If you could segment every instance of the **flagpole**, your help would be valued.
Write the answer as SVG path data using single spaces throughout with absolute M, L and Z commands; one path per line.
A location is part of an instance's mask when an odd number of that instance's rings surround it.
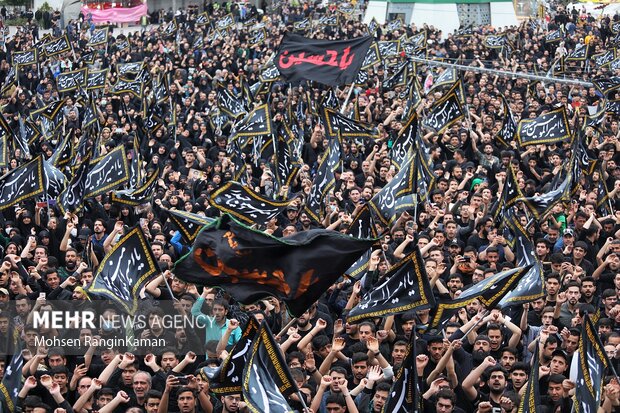
M 344 114 L 344 112 L 349 101 L 353 91 L 355 87 L 355 83 L 352 83 L 349 90 L 346 98 L 340 110 L 340 114 Z
M 464 333 L 463 337 L 465 337 L 475 329 L 484 319 L 489 313 L 489 310 L 485 310 L 482 314 L 484 315 L 471 327 Z
M 275 337 L 278 341 L 282 336 L 297 320 L 297 318 L 292 318 L 280 331 Z
M 412 381 L 413 391 L 413 413 L 419 413 L 419 406 L 418 377 L 417 366 L 416 359 L 417 361 L 416 336 L 415 327 L 411 333 L 412 334 L 412 338 L 411 342 L 412 344 L 413 360 L 413 364 L 415 367 L 413 374 L 414 376 Z

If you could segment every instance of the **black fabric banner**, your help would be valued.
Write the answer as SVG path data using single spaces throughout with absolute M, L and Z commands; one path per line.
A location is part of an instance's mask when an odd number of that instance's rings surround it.
M 107 297 L 115 302 L 129 314 L 133 314 L 138 306 L 138 294 L 152 276 L 159 273 L 159 268 L 150 246 L 140 227 L 136 226 L 121 238 L 112 248 L 100 264 L 91 285 L 86 293 Z
M 361 67 L 369 47 L 373 39 L 369 36 L 344 41 L 314 40 L 290 33 L 286 33 L 282 41 L 278 52 L 275 58 L 275 63 L 281 75 L 291 82 L 295 82 L 303 80 L 313 80 L 326 85 L 334 86 L 352 83 Z
M 62 73 L 57 76 L 56 81 L 58 91 L 62 93 L 63 92 L 72 91 L 77 89 L 81 87 L 85 87 L 87 83 L 87 68 L 82 68 L 74 71 Z
M 265 225 L 273 218 L 281 213 L 290 203 L 290 201 L 280 202 L 268 199 L 254 192 L 253 190 L 238 183 L 232 181 L 225 184 L 212 194 L 209 201 L 212 206 L 224 212 L 232 215 L 250 225 Z
M 410 310 L 432 308 L 435 302 L 429 279 L 426 272 L 425 264 L 417 247 L 413 252 L 391 267 L 383 282 L 377 285 L 373 285 L 370 291 L 366 293 L 357 306 L 351 309 L 347 317 L 347 322 L 352 323 L 362 319 L 378 317 L 402 313 Z
M 95 29 L 92 33 L 91 37 L 86 45 L 90 47 L 104 44 L 108 44 L 109 27 L 102 27 L 104 28 Z
M 69 183 L 58 198 L 58 205 L 63 215 L 68 212 L 73 213 L 81 209 L 83 200 L 84 200 L 85 184 L 88 173 L 90 163 L 90 159 L 88 157 L 85 159 L 81 159 L 79 166 L 73 175 Z
M 242 386 L 244 399 L 250 411 L 254 413 L 262 413 L 266 412 L 277 413 L 294 413 L 294 411 L 288 404 L 286 397 L 299 391 L 278 344 L 275 340 L 266 322 L 263 321 L 259 332 L 253 343 L 251 352 L 244 369 Z
M 423 119 L 423 125 L 428 128 L 440 134 L 454 123 L 460 120 L 464 117 L 460 101 L 456 93 L 455 88 L 453 88 L 434 104 L 431 108 L 428 116 Z
M 129 168 L 124 146 L 122 145 L 117 147 L 112 151 L 103 157 L 92 161 L 91 166 L 85 181 L 84 196 L 86 198 L 92 197 L 107 192 L 120 186 L 128 182 L 129 178 Z
M 133 206 L 141 205 L 150 201 L 156 189 L 158 176 L 157 170 L 154 170 L 137 189 L 133 190 L 130 189 L 117 191 L 113 191 L 111 198 L 112 202 Z
M 557 143 L 570 137 L 570 128 L 567 114 L 564 106 L 546 113 L 534 119 L 524 119 L 519 122 L 517 130 L 517 138 L 519 145 L 523 147 L 531 145 Z
M 167 210 L 170 219 L 176 226 L 182 235 L 188 243 L 193 243 L 202 228 L 205 226 L 213 223 L 215 219 L 180 210 Z
M 252 349 L 252 345 L 260 329 L 260 325 L 256 320 L 254 316 L 250 316 L 244 328 L 240 339 L 235 345 L 227 357 L 218 368 L 206 367 L 201 370 L 201 374 L 204 374 L 209 381 L 211 391 L 218 396 L 242 393 L 243 372 Z
M 247 304 L 269 296 L 274 296 L 284 301 L 292 315 L 299 316 L 327 290 L 344 272 L 353 262 L 373 244 L 375 240 L 361 240 L 330 230 L 316 229 L 300 232 L 284 238 L 278 238 L 250 228 L 228 215 L 225 215 L 214 223 L 202 230 L 198 236 L 190 253 L 176 263 L 174 271 L 175 275 L 188 282 L 200 285 L 217 286 L 224 289 L 238 301 Z
M 43 160 L 42 155 L 19 167 L 12 170 L 0 178 L 0 210 L 16 205 L 22 201 L 42 194 L 45 190 Z

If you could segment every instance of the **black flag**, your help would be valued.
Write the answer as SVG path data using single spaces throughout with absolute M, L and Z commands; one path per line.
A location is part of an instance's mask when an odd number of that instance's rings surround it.
M 436 327 L 451 316 L 457 310 L 464 307 L 471 302 L 476 299 L 488 309 L 495 307 L 507 293 L 515 287 L 529 270 L 531 266 L 519 267 L 503 271 L 493 275 L 475 284 L 471 287 L 463 291 L 459 297 L 455 299 L 440 299 L 433 318 L 432 326 Z
M 503 122 L 502 127 L 496 136 L 498 142 L 500 142 L 503 147 L 508 148 L 510 147 L 510 143 L 514 140 L 517 130 L 517 123 L 513 115 L 505 96 L 501 95 L 503 106 Z
M 104 156 L 91 162 L 91 167 L 85 180 L 84 197 L 89 198 L 107 192 L 120 186 L 128 182 L 129 178 L 129 168 L 123 145 L 117 147 L 111 152 Z
M 407 159 L 409 160 L 404 161 L 404 165 L 391 181 L 382 188 L 368 203 L 374 218 L 378 219 L 382 224 L 388 226 L 392 224 L 404 210 L 412 209 L 415 205 L 413 195 L 417 177 L 417 166 L 412 158 Z
M 214 223 L 215 219 L 180 210 L 168 210 L 170 221 L 176 225 L 182 235 L 188 243 L 193 243 L 202 228 L 207 225 Z
M 309 194 L 305 208 L 306 213 L 316 222 L 320 222 L 322 213 L 326 203 L 326 197 L 329 192 L 335 185 L 335 172 L 340 162 L 341 156 L 341 150 L 340 139 L 332 139 L 328 147 L 322 156 Z
M 15 404 L 18 398 L 19 391 L 22 383 L 22 369 L 24 361 L 21 351 L 15 351 L 10 363 L 6 368 L 4 375 L 0 384 L 0 411 L 7 413 L 13 413 L 17 410 Z
M 542 410 L 541 403 L 539 383 L 539 369 L 540 365 L 539 354 L 539 345 L 537 344 L 534 351 L 530 372 L 525 391 L 518 407 L 518 413 L 535 413 Z
M 278 52 L 275 58 L 276 65 L 281 75 L 291 82 L 295 82 L 303 80 L 313 80 L 326 85 L 333 86 L 352 83 L 360 69 L 373 38 L 369 36 L 348 40 L 335 41 L 327 40 L 313 40 L 294 34 L 286 33 L 282 41 Z
M 85 184 L 89 170 L 90 160 L 88 156 L 85 158 L 80 160 L 80 164 L 75 172 L 66 188 L 63 191 L 58 198 L 58 205 L 63 215 L 67 212 L 71 212 L 72 213 L 81 209 L 85 191 Z
M 234 346 L 228 356 L 219 367 L 215 368 L 206 367 L 202 369 L 201 374 L 204 374 L 209 381 L 211 391 L 218 396 L 241 393 L 242 391 L 243 371 L 250 356 L 252 345 L 260 329 L 260 325 L 253 316 L 250 316 L 247 323 L 244 328 L 240 339 Z
M 149 174 L 141 185 L 134 190 L 130 189 L 114 191 L 111 196 L 112 202 L 133 206 L 137 206 L 149 202 L 155 192 L 157 186 L 158 174 L 157 169 Z
M 236 127 L 233 135 L 233 139 L 240 137 L 252 137 L 264 135 L 270 135 L 272 132 L 272 121 L 267 103 L 262 105 L 254 109 L 242 119 Z
M 516 136 L 520 146 L 524 147 L 529 145 L 557 143 L 570 137 L 570 128 L 566 111 L 563 105 L 562 107 L 546 113 L 534 119 L 524 119 L 519 122 Z
M 90 47 L 108 43 L 109 27 L 101 27 L 103 28 L 96 29 L 92 32 L 91 36 L 86 46 Z
M 259 332 L 252 345 L 252 350 L 245 366 L 243 374 L 243 392 L 244 400 L 252 412 L 293 413 L 293 409 L 288 405 L 286 398 L 292 394 L 299 392 L 296 382 L 293 378 L 279 347 L 265 321 L 263 321 Z
M 373 140 L 379 138 L 379 131 L 372 125 L 356 121 L 346 117 L 335 110 L 325 107 L 323 112 L 326 122 L 325 132 L 329 139 L 337 138 L 340 133 L 340 138 L 365 138 Z
M 0 210 L 13 206 L 24 200 L 43 194 L 45 189 L 44 176 L 43 158 L 40 156 L 19 167 L 12 170 L 0 178 Z
M 58 92 L 64 92 L 76 90 L 79 88 L 84 88 L 87 83 L 87 68 L 78 69 L 78 70 L 62 73 L 57 76 L 56 81 Z
M 582 331 L 580 338 L 578 350 L 574 356 L 578 358 L 578 364 L 575 394 L 573 397 L 575 412 L 582 413 L 596 413 L 602 397 L 602 387 L 605 371 L 609 367 L 607 355 L 599 337 L 597 329 L 590 318 L 589 314 L 585 313 L 583 317 Z
M 415 333 L 411 332 L 411 339 L 407 345 L 406 355 L 400 368 L 394 379 L 393 383 L 382 411 L 386 413 L 418 413 L 423 411 L 420 407 L 415 405 L 421 402 L 417 381 L 418 381 L 418 375 L 416 363 L 415 338 Z
M 64 189 L 66 186 L 66 182 L 67 180 L 65 176 L 60 170 L 53 166 L 48 160 L 44 161 L 45 183 L 45 193 L 48 199 L 56 199 Z
M 264 225 L 277 215 L 281 214 L 291 201 L 279 202 L 270 200 L 254 192 L 253 190 L 238 183 L 231 181 L 222 186 L 212 194 L 209 201 L 212 206 L 224 212 L 232 215 L 250 225 Z
M 104 296 L 112 300 L 122 307 L 128 314 L 133 314 L 138 306 L 138 295 L 151 277 L 159 272 L 157 261 L 140 227 L 136 226 L 121 238 L 112 248 L 100 264 L 91 285 L 86 293 Z
M 274 296 L 285 301 L 293 316 L 299 316 L 331 286 L 357 258 L 373 244 L 376 240 L 360 240 L 337 232 L 320 229 L 305 231 L 283 238 L 277 238 L 250 228 L 228 215 L 224 216 L 204 229 L 198 236 L 190 253 L 176 263 L 174 273 L 180 278 L 190 283 L 222 287 L 240 303 L 251 303 L 268 296 Z
M 372 287 L 370 291 L 366 293 L 358 305 L 350 310 L 346 321 L 350 323 L 367 318 L 381 317 L 417 309 L 430 308 L 434 306 L 434 297 L 425 268 L 424 262 L 418 248 L 396 264 L 391 267 L 383 282 Z
M 64 34 L 66 35 L 51 40 L 46 43 L 42 46 L 46 57 L 50 57 L 67 52 L 71 50 L 71 44 L 68 37 L 68 34 Z
M 457 95 L 455 86 L 453 88 L 433 104 L 427 117 L 423 118 L 423 125 L 428 128 L 431 129 L 440 134 L 454 123 L 461 120 L 464 116 L 460 100 Z

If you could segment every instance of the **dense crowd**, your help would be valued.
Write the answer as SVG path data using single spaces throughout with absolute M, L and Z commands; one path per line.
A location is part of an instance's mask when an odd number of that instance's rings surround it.
M 532 355 L 538 347 L 541 400 L 536 412 L 570 412 L 575 386 L 568 369 L 578 346 L 584 312 L 599 315 L 596 326 L 612 365 L 620 366 L 620 159 L 618 116 L 609 113 L 598 129 L 589 128 L 581 139 L 600 167 L 582 179 L 571 203 L 560 203 L 538 221 L 522 215 L 544 269 L 545 295 L 507 313 L 474 302 L 459 310 L 442 332 L 428 329 L 431 310 L 413 311 L 354 324 L 345 323 L 347 312 L 406 254 L 419 246 L 436 297 L 455 298 L 466 288 L 515 263 L 515 256 L 490 213 L 504 186 L 508 167 L 515 167 L 519 187 L 527 196 L 545 192 L 566 161 L 570 143 L 502 148 L 495 138 L 503 124 L 502 94 L 518 120 L 532 117 L 564 105 L 576 130 L 604 98 L 597 89 L 470 72 L 462 73 L 468 117 L 440 134 L 422 128 L 423 141 L 430 147 L 429 162 L 438 179 L 428 201 L 419 206 L 417 219 L 405 211 L 390 228 L 379 228 L 381 247 L 370 259 L 364 284 L 344 278 L 292 323 L 284 304 L 274 298 L 247 305 L 236 303 L 223 291 L 189 284 L 174 276 L 173 265 L 189 249 L 166 211 L 178 209 L 215 218 L 220 212 L 208 203 L 210 193 L 238 174 L 227 147 L 231 124 L 215 124 L 218 84 L 241 96 L 244 83 L 255 85 L 286 30 L 305 18 L 338 13 L 336 4 L 280 2 L 260 15 L 256 8 L 208 4 L 205 10 L 214 21 L 232 11 L 236 24 L 220 36 L 195 23 L 200 9 L 156 13 L 152 20 L 165 25 L 174 16 L 180 27 L 176 36 L 163 37 L 157 27 L 111 37 L 108 44 L 96 46 L 93 68 L 111 68 L 108 85 L 115 83 L 119 64 L 144 61 L 152 78 L 170 72 L 169 97 L 159 129 L 145 130 L 146 102 L 131 95 L 111 95 L 108 87 L 94 92 L 100 126 L 92 142 L 102 154 L 123 143 L 129 154 L 143 153 L 141 171 L 159 173 L 154 201 L 134 207 L 114 203 L 108 193 L 88 200 L 79 215 L 61 214 L 54 200 L 27 200 L 2 211 L 0 286 L 0 350 L 7 356 L 0 373 L 7 377 L 12 354 L 21 349 L 24 361 L 15 409 L 29 413 L 142 412 L 232 412 L 248 410 L 240 393 L 216 396 L 202 367 L 217 367 L 239 340 L 250 315 L 267 322 L 276 335 L 306 405 L 314 412 L 380 412 L 388 397 L 393 379 L 404 359 L 410 336 L 415 333 L 419 392 L 424 412 L 516 412 L 531 372 Z M 339 105 L 346 104 L 344 114 L 378 126 L 379 140 L 351 139 L 343 142 L 342 166 L 333 192 L 327 196 L 321 222 L 314 222 L 302 206 L 311 189 L 320 158 L 327 146 L 324 127 L 311 112 L 329 88 L 310 82 L 295 86 L 276 79 L 267 93 L 255 96 L 256 103 L 267 102 L 277 121 L 296 125 L 296 155 L 302 165 L 290 185 L 274 186 L 273 159 L 260 159 L 249 144 L 245 151 L 246 181 L 256 192 L 279 199 L 298 199 L 262 230 L 279 237 L 318 227 L 346 230 L 354 212 L 372 198 L 397 172 L 391 162 L 391 145 L 405 122 L 400 89 L 383 87 L 393 70 L 380 63 L 368 69 L 368 82 L 356 85 L 350 99 L 346 86 L 335 90 Z M 500 32 L 498 27 L 475 27 L 466 34 L 441 33 L 431 25 L 406 25 L 391 32 L 381 25 L 375 35 L 380 41 L 427 31 L 427 57 L 485 68 L 531 73 L 547 73 L 557 58 L 571 53 L 578 44 L 589 44 L 589 57 L 614 48 L 612 26 L 619 16 L 599 18 L 557 6 L 544 20 L 507 28 L 504 32 L 514 47 L 510 54 L 484 47 L 484 35 Z M 1 111 L 14 131 L 20 131 L 20 121 L 38 107 L 65 98 L 62 129 L 77 146 L 84 133 L 85 101 L 72 93 L 58 93 L 54 80 L 61 73 L 85 67 L 93 25 L 85 17 L 66 26 L 74 51 L 18 69 L 18 81 L 0 96 Z M 122 310 L 104 301 L 90 300 L 85 292 L 104 257 L 127 230 L 140 224 L 163 271 L 140 292 L 142 326 L 122 330 L 136 345 L 99 345 L 99 341 L 119 337 Z M 36 315 L 53 309 L 93 311 L 99 323 L 95 328 L 35 328 Z M 8 173 L 39 152 L 49 159 L 65 135 L 55 134 L 32 141 L 28 152 L 11 146 L 3 170 Z M 313 27 L 306 35 L 319 39 L 347 39 L 367 34 L 357 14 L 341 15 L 339 26 Z M 9 76 L 12 53 L 30 49 L 39 37 L 28 25 L 6 41 L 6 51 L 0 51 L 0 83 Z M 586 80 L 611 76 L 610 69 L 585 61 L 566 61 L 564 77 Z M 600 411 L 611 412 L 620 405 L 620 382 L 606 375 Z M 197 321 L 196 327 L 164 325 L 163 320 L 172 313 Z M 418 64 L 416 73 L 422 85 L 442 70 Z M 442 94 L 436 89 L 424 96 L 419 112 L 422 117 Z M 260 23 L 267 34 L 263 43 L 250 45 L 250 28 Z M 545 43 L 545 35 L 562 27 L 565 34 L 561 42 Z M 599 204 L 601 182 L 610 190 L 607 203 Z M 300 395 L 292 395 L 288 403 L 301 412 Z M 127 40 L 130 48 L 119 50 L 117 39 Z M 159 339 L 157 347 L 143 344 L 146 339 Z

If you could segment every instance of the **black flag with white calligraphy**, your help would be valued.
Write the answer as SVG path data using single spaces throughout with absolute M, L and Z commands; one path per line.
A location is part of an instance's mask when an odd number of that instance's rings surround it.
M 352 83 L 361 67 L 369 47 L 373 40 L 370 36 L 362 37 L 350 40 L 333 41 L 329 40 L 314 40 L 290 33 L 286 33 L 282 41 L 278 52 L 275 58 L 275 63 L 281 75 L 291 82 L 296 82 L 304 80 L 313 80 L 325 85 L 334 86 Z
M 150 202 L 155 192 L 157 185 L 158 173 L 156 168 L 145 178 L 143 183 L 141 183 L 139 187 L 135 189 L 118 190 L 113 192 L 111 198 L 112 202 L 132 206 L 136 206 Z
M 50 57 L 58 55 L 67 52 L 71 50 L 71 44 L 68 37 L 68 34 L 64 34 L 66 35 L 53 39 L 49 41 L 43 45 L 43 50 L 46 56 L 46 57 Z
M 432 308 L 435 302 L 432 290 L 422 257 L 418 248 L 390 268 L 383 281 L 371 288 L 362 298 L 357 306 L 351 309 L 347 317 L 347 322 L 352 323 L 363 319 L 379 317 L 402 313 L 410 310 Z
M 108 42 L 109 32 L 109 27 L 105 27 L 99 28 L 94 30 L 86 46 L 90 47 L 109 43 Z
M 326 136 L 331 140 L 336 138 L 339 136 L 344 139 L 353 138 L 364 138 L 372 140 L 376 139 L 380 136 L 377 128 L 369 124 L 357 121 L 346 117 L 335 110 L 325 107 L 323 111 L 323 115 L 326 122 L 325 129 Z
M 87 83 L 87 68 L 83 68 L 75 71 L 66 72 L 59 74 L 56 78 L 56 83 L 58 91 L 62 93 L 63 92 L 72 91 L 81 88 L 85 87 Z
M 85 182 L 84 198 L 89 198 L 109 191 L 123 185 L 129 181 L 129 168 L 124 146 L 117 147 L 112 151 L 101 158 L 93 160 Z
M 82 203 L 84 199 L 85 185 L 89 169 L 90 161 L 90 157 L 88 156 L 85 158 L 80 160 L 80 163 L 67 186 L 58 197 L 58 205 L 63 215 L 68 212 L 73 213 L 80 210 L 83 206 Z
M 254 109 L 242 119 L 236 127 L 232 140 L 242 137 L 246 138 L 260 136 L 270 135 L 273 129 L 271 116 L 268 103 L 259 106 Z
M 456 93 L 456 88 L 454 87 L 440 99 L 434 103 L 430 110 L 428 115 L 423 120 L 423 125 L 428 128 L 440 134 L 446 129 L 452 126 L 456 122 L 460 121 L 464 116 L 460 100 Z
M 508 102 L 505 97 L 501 95 L 503 106 L 503 122 L 502 127 L 496 136 L 497 141 L 505 148 L 510 147 L 510 143 L 514 140 L 515 135 L 517 131 L 517 123 L 515 119 L 509 106 Z
M 240 340 L 234 346 L 229 354 L 219 367 L 214 368 L 210 367 L 206 367 L 201 370 L 201 374 L 204 374 L 208 380 L 210 385 L 209 389 L 218 396 L 223 396 L 231 394 L 238 394 L 242 392 L 243 371 L 248 360 L 252 349 L 252 345 L 260 329 L 260 325 L 256 320 L 254 316 L 250 316 L 246 324 L 243 329 Z
M 12 170 L 0 178 L 0 210 L 13 206 L 27 199 L 41 195 L 45 189 L 43 159 L 41 155 L 27 163 Z
M 570 128 L 567 114 L 563 105 L 562 107 L 546 113 L 534 119 L 523 119 L 519 122 L 516 135 L 519 145 L 523 147 L 530 145 L 558 143 L 570 137 Z
M 252 349 L 244 369 L 242 385 L 244 400 L 252 412 L 260 412 L 285 413 L 293 412 L 286 399 L 290 395 L 300 392 L 290 371 L 278 344 L 274 338 L 265 320 L 263 320 L 260 330 L 252 345 Z
M 578 365 L 575 392 L 573 399 L 575 412 L 582 413 L 597 413 L 603 391 L 602 387 L 606 369 L 609 367 L 606 351 L 601 342 L 598 331 L 591 319 L 589 314 L 585 313 L 583 317 L 582 328 L 578 350 L 574 356 L 578 358 Z
M 403 162 L 404 167 L 402 167 L 392 180 L 385 185 L 368 203 L 374 218 L 381 222 L 384 225 L 388 226 L 392 224 L 402 212 L 414 208 L 415 205 L 413 195 L 417 177 L 417 168 L 413 158 L 409 158 Z
M 236 182 L 228 182 L 222 186 L 212 194 L 209 201 L 212 206 L 223 212 L 231 214 L 236 218 L 250 225 L 264 225 L 277 215 L 281 214 L 291 201 L 279 202 L 265 198 L 261 195 L 256 193 L 251 189 Z
M 87 79 L 85 88 L 89 91 L 97 89 L 101 89 L 105 88 L 108 73 L 111 69 L 107 68 L 102 70 L 89 70 L 87 74 Z
M 66 187 L 67 181 L 66 176 L 57 168 L 52 165 L 49 161 L 45 160 L 44 163 L 45 190 L 45 194 L 48 199 L 56 199 L 64 189 Z
M 314 177 L 313 183 L 308 196 L 306 205 L 304 208 L 307 214 L 316 222 L 321 222 L 321 214 L 323 211 L 326 203 L 326 199 L 329 192 L 335 185 L 335 173 L 340 163 L 342 152 L 339 138 L 331 140 L 328 147 L 322 155 L 317 171 Z
M 219 88 L 217 95 L 217 103 L 220 110 L 228 116 L 234 119 L 243 116 L 247 113 L 245 103 L 242 99 L 238 98 L 231 93 L 227 89 Z
M 397 413 L 419 413 L 423 411 L 421 407 L 422 398 L 419 390 L 416 354 L 415 334 L 412 333 L 408 342 L 405 355 L 403 362 L 395 376 L 382 412 Z
M 476 299 L 483 304 L 486 308 L 491 309 L 497 305 L 507 293 L 515 288 L 523 277 L 530 269 L 531 265 L 528 266 L 513 268 L 495 274 L 483 280 L 464 290 L 458 298 L 454 299 L 440 299 L 437 306 L 431 323 L 433 327 L 437 327 L 452 316 L 457 310 L 464 307 Z
M 11 55 L 13 66 L 25 66 L 35 64 L 38 62 L 38 52 L 36 48 L 28 50 L 19 52 L 15 52 Z
M 130 314 L 134 314 L 138 306 L 138 296 L 141 290 L 152 277 L 159 273 L 158 263 L 145 236 L 140 227 L 136 226 L 123 236 L 112 248 L 100 264 L 91 285 L 87 290 L 87 294 L 109 298 Z
M 186 241 L 191 244 L 196 238 L 203 227 L 210 224 L 215 221 L 215 219 L 181 210 L 166 210 L 172 223 L 175 224 Z

